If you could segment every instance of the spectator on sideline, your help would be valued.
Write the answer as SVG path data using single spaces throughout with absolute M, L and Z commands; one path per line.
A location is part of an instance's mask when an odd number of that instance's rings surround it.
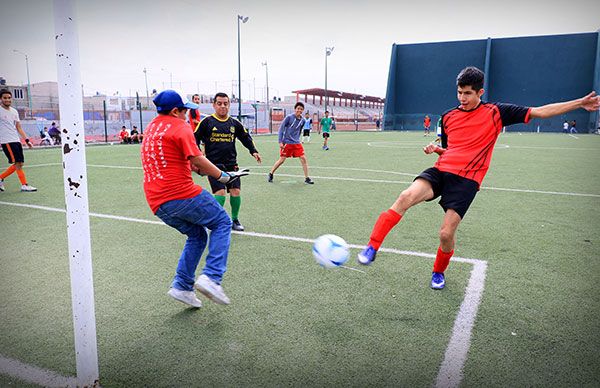
M 192 129 L 192 131 L 196 131 L 197 127 L 201 120 L 201 115 L 199 109 L 189 109 L 188 116 L 188 120 Z M 192 96 L 192 102 L 197 105 L 200 103 L 200 97 L 197 93 Z
M 367 246 L 358 256 L 359 263 L 365 265 L 371 264 L 375 260 L 376 254 L 387 235 L 402 218 L 410 208 L 420 203 L 441 197 L 440 204 L 445 212 L 439 234 L 440 242 L 433 267 L 431 282 L 431 289 L 443 289 L 446 283 L 444 274 L 454 253 L 456 232 L 460 224 L 476 195 L 489 168 L 495 143 L 504 126 L 528 122 L 533 118 L 547 118 L 563 114 L 580 108 L 590 111 L 597 111 L 600 107 L 600 98 L 594 91 L 579 99 L 536 107 L 519 106 L 511 104 L 482 102 L 481 97 L 484 93 L 484 73 L 476 67 L 466 67 L 458 74 L 456 82 L 459 106 L 449 110 L 442 115 L 442 146 L 432 143 L 423 148 L 425 154 L 437 154 L 438 158 L 433 168 L 427 169 L 414 179 L 411 185 L 401 193 L 389 209 L 380 214 L 374 226 Z
M 45 128 L 41 131 L 40 132 L 40 137 L 41 139 L 40 146 L 45 145 L 50 145 L 50 146 L 54 144 L 52 139 L 50 135 L 49 134 L 48 129 L 47 127 L 43 127 Z
M 0 98 L 1 102 L 0 109 L 0 143 L 10 165 L 5 171 L 0 174 L 0 191 L 5 192 L 4 179 L 9 176 L 15 171 L 21 184 L 21 192 L 34 192 L 38 189 L 30 185 L 27 182 L 26 176 L 23 170 L 24 159 L 23 148 L 20 139 L 21 136 L 29 148 L 33 147 L 30 141 L 27 137 L 21 126 L 18 111 L 11 106 L 12 102 L 12 94 L 8 89 L 0 89 Z
M 301 131 L 304 125 L 304 119 L 301 117 L 304 110 L 304 103 L 298 102 L 294 105 L 295 112 L 285 117 L 279 128 L 278 138 L 280 149 L 280 156 L 273 166 L 268 174 L 268 182 L 272 184 L 275 171 L 283 164 L 288 157 L 299 157 L 305 177 L 304 184 L 314 184 L 309 175 L 308 164 L 300 138 Z
M 563 124 L 563 133 L 569 133 L 569 123 L 566 119 Z
M 138 127 L 134 125 L 130 134 L 130 141 L 137 144 L 138 143 L 140 143 L 143 139 L 143 135 L 140 134 L 137 128 Z
M 231 235 L 231 219 L 210 193 L 194 183 L 191 172 L 206 174 L 226 184 L 248 173 L 247 170 L 229 173 L 222 171 L 210 162 L 201 152 L 195 142 L 194 135 L 186 121 L 187 109 L 197 109 L 197 105 L 183 101 L 180 95 L 172 90 L 165 90 L 154 97 L 153 102 L 156 106 L 158 115 L 147 126 L 140 153 L 144 175 L 144 192 L 148 203 L 153 213 L 165 223 L 187 236 L 168 295 L 185 304 L 198 308 L 202 306 L 202 302 L 195 296 L 194 287 L 214 302 L 220 304 L 229 304 L 230 300 L 222 289 L 221 282 L 227 266 Z M 205 259 L 206 263 L 200 276 L 195 280 L 196 269 L 208 242 L 208 253 Z
M 129 144 L 131 143 L 131 139 L 127 130 L 125 126 L 122 126 L 121 130 L 118 135 L 119 138 L 122 144 Z
M 57 127 L 55 122 L 52 122 L 51 126 L 48 132 L 52 139 L 54 143 L 55 144 L 60 145 L 61 143 L 61 138 L 60 131 Z
M 241 122 L 229 115 L 230 103 L 228 95 L 224 93 L 217 93 L 214 98 L 213 103 L 214 114 L 203 119 L 197 127 L 195 133 L 196 145 L 204 144 L 205 157 L 219 168 L 226 171 L 238 171 L 236 139 L 240 141 L 258 163 L 262 163 L 262 159 L 256 148 L 251 135 Z M 239 213 L 241 206 L 241 178 L 227 184 L 223 184 L 215 178 L 208 177 L 213 195 L 220 205 L 224 206 L 226 199 L 226 193 L 229 193 L 229 199 L 231 207 L 232 229 L 238 231 L 245 231 L 244 227 L 239 220 Z

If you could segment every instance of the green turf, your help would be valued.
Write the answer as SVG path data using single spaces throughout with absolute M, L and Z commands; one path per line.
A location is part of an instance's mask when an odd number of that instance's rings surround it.
M 102 386 L 432 386 L 437 375 L 472 268 L 467 262 L 450 264 L 447 289 L 437 293 L 428 288 L 432 259 L 381 252 L 375 264 L 358 272 L 345 269 L 323 270 L 313 261 L 308 243 L 233 235 L 228 271 L 223 284 L 233 303 L 225 307 L 206 301 L 203 309 L 191 310 L 165 296 L 185 238 L 170 227 L 91 217 L 100 375 Z M 599 251 L 600 205 L 600 136 L 513 134 L 501 135 L 488 176 L 458 232 L 456 255 L 487 260 L 489 269 L 464 371 L 463 386 L 592 386 L 600 383 L 599 298 L 595 287 L 600 281 Z M 243 179 L 241 220 L 249 231 L 308 238 L 327 233 L 337 234 L 354 244 L 365 244 L 375 220 L 419 172 L 433 164 L 435 157 L 424 155 L 420 148 L 429 140 L 418 133 L 333 133 L 329 151 L 322 151 L 317 136 L 305 146 L 315 186 L 304 185 L 299 161 L 289 159 L 275 176 L 275 184 L 266 183 L 266 173 L 278 155 L 275 136 L 258 137 L 255 142 L 265 161 L 261 167 L 239 146 L 240 165 L 252 168 L 252 175 Z M 5 235 L 0 251 L 0 355 L 68 376 L 76 375 L 73 336 L 65 214 L 0 204 L 0 220 Z M 144 201 L 138 145 L 87 147 L 90 212 L 157 221 Z M 36 193 L 19 193 L 16 176 L 9 177 L 0 201 L 65 208 L 60 149 L 26 151 L 27 165 L 52 164 L 25 169 L 30 183 L 41 190 Z M 384 247 L 434 254 L 438 244 L 438 230 L 443 213 L 436 203 L 413 207 L 386 240 Z M 596 195 L 589 196 L 494 190 L 487 187 Z M 0 375 L 0 385 L 20 385 L 20 381 Z M 101 165 L 135 167 L 131 169 L 106 168 Z M 332 180 L 330 176 L 357 180 Z M 206 187 L 203 177 L 196 180 Z

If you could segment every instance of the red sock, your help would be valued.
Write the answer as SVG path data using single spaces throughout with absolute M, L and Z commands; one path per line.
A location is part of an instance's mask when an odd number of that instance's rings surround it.
M 386 212 L 382 212 L 379 217 L 375 224 L 372 232 L 370 238 L 369 245 L 373 247 L 376 251 L 379 249 L 383 241 L 387 235 L 396 224 L 401 220 L 402 216 L 393 210 L 389 208 Z
M 0 175 L 0 179 L 4 179 L 13 173 L 16 169 L 15 165 L 14 164 L 9 167 L 1 174 Z
M 433 268 L 433 272 L 442 273 L 444 273 L 448 266 L 451 258 L 453 256 L 454 250 L 453 250 L 449 252 L 443 252 L 440 246 L 438 248 Z
M 17 170 L 16 172 L 21 183 L 23 185 L 27 184 L 27 182 L 24 171 L 22 170 Z

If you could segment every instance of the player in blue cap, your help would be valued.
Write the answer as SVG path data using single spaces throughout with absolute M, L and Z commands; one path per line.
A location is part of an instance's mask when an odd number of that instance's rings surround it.
M 195 296 L 194 287 L 217 304 L 229 304 L 230 300 L 221 288 L 221 281 L 226 270 L 230 241 L 232 223 L 231 219 L 210 193 L 194 183 L 191 173 L 193 171 L 210 176 L 225 184 L 248 174 L 248 170 L 233 172 L 223 172 L 205 157 L 196 145 L 194 135 L 186 121 L 186 113 L 188 109 L 198 109 L 197 105 L 183 100 L 179 94 L 172 90 L 165 90 L 157 95 L 153 101 L 157 108 L 158 116 L 149 123 L 145 131 L 141 149 L 141 157 L 144 174 L 144 190 L 147 201 L 153 213 L 164 222 L 188 237 L 179 260 L 175 276 L 168 294 L 175 299 L 196 308 L 201 307 L 203 303 Z M 195 272 L 208 242 L 208 252 L 202 273 L 195 281 Z

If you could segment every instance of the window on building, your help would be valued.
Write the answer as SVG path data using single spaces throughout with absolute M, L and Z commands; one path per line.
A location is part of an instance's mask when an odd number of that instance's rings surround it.
M 23 99 L 24 97 L 24 93 L 23 89 L 14 89 L 13 92 L 13 97 L 16 99 Z

